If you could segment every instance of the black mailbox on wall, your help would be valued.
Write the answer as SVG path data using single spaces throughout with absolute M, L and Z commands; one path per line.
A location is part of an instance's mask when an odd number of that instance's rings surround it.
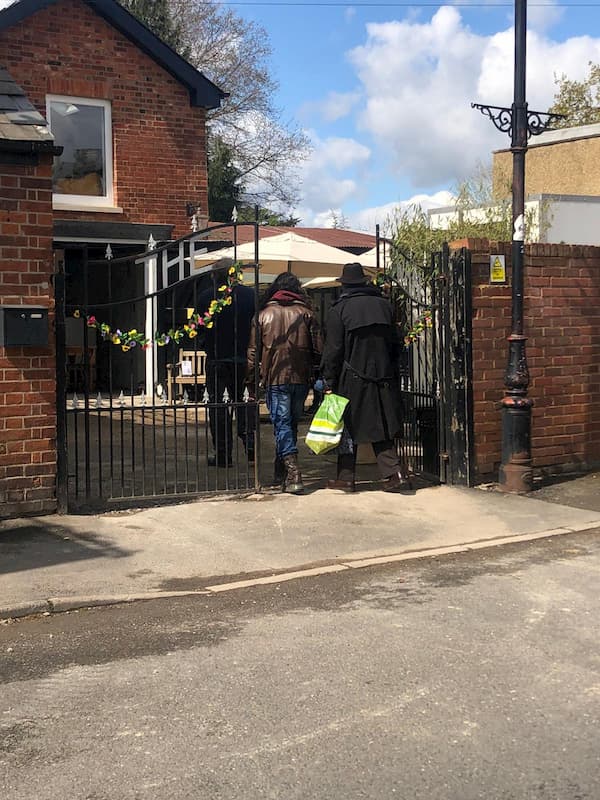
M 48 308 L 20 305 L 22 306 L 0 306 L 0 347 L 26 346 L 39 347 L 46 347 L 48 343 Z

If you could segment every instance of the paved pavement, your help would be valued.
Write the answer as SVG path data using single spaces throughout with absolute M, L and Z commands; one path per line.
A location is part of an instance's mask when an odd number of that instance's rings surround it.
M 305 574 L 356 568 L 367 565 L 497 545 L 509 540 L 536 538 L 600 528 L 600 475 L 595 474 L 523 496 L 507 495 L 490 488 L 463 489 L 442 486 L 421 488 L 409 495 L 392 495 L 368 487 L 352 496 L 319 488 L 303 496 L 268 494 L 242 499 L 200 500 L 184 504 L 84 516 L 49 516 L 0 522 L 0 619 L 154 597 L 222 591 L 254 583 L 278 582 Z

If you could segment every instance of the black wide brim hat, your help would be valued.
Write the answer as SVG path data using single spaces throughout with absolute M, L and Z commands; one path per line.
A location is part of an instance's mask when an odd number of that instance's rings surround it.
M 367 283 L 368 279 L 364 272 L 361 264 L 357 262 L 352 262 L 344 265 L 341 276 L 337 280 L 345 285 L 362 285 Z

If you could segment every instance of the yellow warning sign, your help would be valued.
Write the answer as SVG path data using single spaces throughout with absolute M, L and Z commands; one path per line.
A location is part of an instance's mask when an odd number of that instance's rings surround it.
M 490 283 L 506 283 L 506 274 L 505 255 L 490 255 Z

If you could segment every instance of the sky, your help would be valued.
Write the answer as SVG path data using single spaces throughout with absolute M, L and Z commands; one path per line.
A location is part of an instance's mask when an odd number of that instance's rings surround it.
M 513 3 L 509 0 L 459 0 L 455 4 L 443 5 L 364 0 L 354 5 L 329 0 L 240 0 L 228 4 L 241 16 L 258 23 L 266 30 L 272 49 L 271 70 L 280 87 L 274 100 L 284 121 L 293 121 L 304 130 L 312 145 L 311 155 L 299 170 L 301 199 L 294 212 L 304 226 L 331 226 L 335 217 L 348 227 L 373 233 L 377 222 L 383 227 L 395 210 L 418 202 L 424 208 L 449 205 L 456 186 L 475 172 L 478 163 L 490 164 L 492 151 L 509 146 L 509 138 L 469 104 L 475 102 L 507 107 L 512 103 L 514 50 Z M 528 0 L 527 97 L 530 109 L 545 111 L 554 100 L 556 75 L 581 80 L 587 76 L 589 61 L 600 63 L 600 0 Z M 1 8 L 12 0 L 0 0 Z
M 296 120 L 309 137 L 314 150 L 301 169 L 302 199 L 295 211 L 304 225 L 331 226 L 334 215 L 353 229 L 373 232 L 376 223 L 384 226 L 394 209 L 419 202 L 424 208 L 447 205 L 457 184 L 475 172 L 478 163 L 491 163 L 491 151 L 510 146 L 509 138 L 469 104 L 473 102 L 509 107 L 513 99 L 514 5 L 500 0 L 436 6 L 366 1 L 353 5 L 287 1 L 259 3 L 241 0 L 230 4 L 240 15 L 260 23 L 267 31 L 272 47 L 271 69 L 280 86 L 276 102 L 284 120 Z M 564 74 L 579 81 L 587 76 L 589 61 L 600 62 L 600 0 L 555 2 L 546 0 L 545 5 L 529 1 L 527 27 L 527 99 L 531 110 L 546 111 L 556 92 L 555 76 Z

